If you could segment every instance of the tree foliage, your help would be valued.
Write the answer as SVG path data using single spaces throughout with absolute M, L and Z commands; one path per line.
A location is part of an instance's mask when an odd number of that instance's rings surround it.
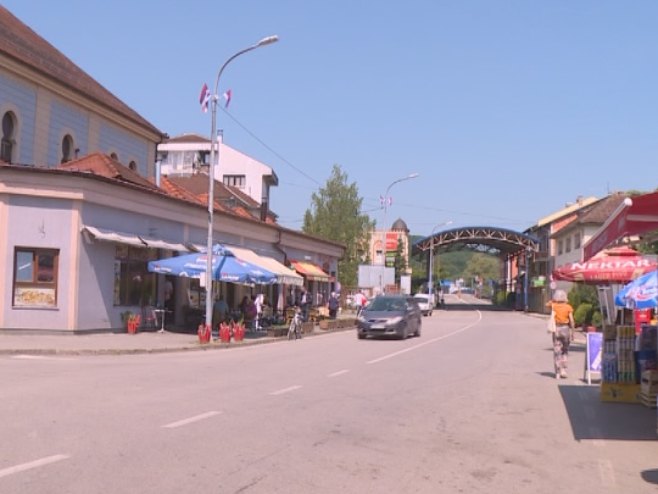
M 311 199 L 311 207 L 305 211 L 302 232 L 336 242 L 344 244 L 346 248 L 345 254 L 338 264 L 338 279 L 343 286 L 352 287 L 357 286 L 358 265 L 363 262 L 368 255 L 368 245 L 374 224 L 367 215 L 361 213 L 362 200 L 359 196 L 356 183 L 348 184 L 348 175 L 341 170 L 340 165 L 334 165 L 331 174 L 324 187 L 313 193 Z
M 501 268 L 501 260 L 494 256 L 481 253 L 474 253 L 463 272 L 464 279 L 473 279 L 476 277 L 483 281 L 490 280 L 497 280 L 500 278 Z

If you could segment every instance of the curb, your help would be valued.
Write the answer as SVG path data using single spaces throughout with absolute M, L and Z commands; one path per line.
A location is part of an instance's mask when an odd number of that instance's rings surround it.
M 278 337 L 265 337 L 261 339 L 238 342 L 225 343 L 215 340 L 211 343 L 203 344 L 197 342 L 191 345 L 173 347 L 153 348 L 80 349 L 56 349 L 52 348 L 42 349 L 0 349 L 0 355 L 65 356 L 86 356 L 131 355 L 202 351 L 225 350 L 236 348 L 273 343 L 283 341 L 287 341 L 287 336 L 282 336 Z M 346 328 L 340 328 L 332 330 L 318 330 L 303 336 L 305 338 L 321 336 L 346 331 L 354 330 L 356 326 Z

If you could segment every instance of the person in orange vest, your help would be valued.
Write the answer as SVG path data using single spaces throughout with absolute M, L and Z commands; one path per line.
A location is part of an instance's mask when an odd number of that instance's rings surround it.
M 575 324 L 573 315 L 574 311 L 572 306 L 568 302 L 567 295 L 564 290 L 556 290 L 551 301 L 545 304 L 552 309 L 551 316 L 554 320 L 555 325 L 555 329 L 552 333 L 553 341 L 555 375 L 556 379 L 567 378 L 568 356 L 569 348 L 570 344 L 573 340 L 573 331 Z

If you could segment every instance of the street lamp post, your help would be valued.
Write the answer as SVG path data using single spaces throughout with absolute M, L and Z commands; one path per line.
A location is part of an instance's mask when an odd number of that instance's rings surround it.
M 205 329 L 212 334 L 212 264 L 214 197 L 215 145 L 217 145 L 216 126 L 216 122 L 217 106 L 219 98 L 218 93 L 219 82 L 223 71 L 230 62 L 239 56 L 262 46 L 274 43 L 278 41 L 278 36 L 274 35 L 262 39 L 255 44 L 239 51 L 226 60 L 219 70 L 217 76 L 213 92 L 211 95 L 211 133 L 210 137 L 211 145 L 210 161 L 209 165 L 208 210 L 207 258 L 206 273 L 206 292 Z M 217 150 L 217 161 L 219 161 L 219 147 Z
M 452 224 L 452 220 L 445 222 L 437 224 L 432 230 L 430 240 L 430 254 L 429 261 L 428 288 L 431 301 L 434 292 L 433 283 L 433 273 L 434 267 L 433 263 L 434 251 L 434 234 L 437 228 L 442 226 L 446 226 Z
M 388 228 L 386 223 L 386 219 L 388 206 L 389 196 L 389 192 L 393 185 L 400 182 L 418 177 L 420 175 L 417 173 L 413 173 L 393 181 L 387 188 L 385 194 L 383 198 L 384 214 L 384 227 L 387 232 Z

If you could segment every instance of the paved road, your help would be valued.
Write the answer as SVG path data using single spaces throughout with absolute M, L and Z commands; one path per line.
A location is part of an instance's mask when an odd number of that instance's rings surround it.
M 586 493 L 657 492 L 656 412 L 637 405 L 605 404 L 598 400 L 598 387 L 585 385 L 574 370 L 582 365 L 582 352 L 573 352 L 571 378 L 559 382 L 551 377 L 551 351 L 543 320 L 518 313 L 495 312 L 454 305 L 447 311 L 438 311 L 424 321 L 422 337 L 401 341 L 358 340 L 352 331 L 223 351 L 127 355 L 0 356 L 1 393 L 0 408 L 0 492 L 137 493 L 311 493 L 502 492 L 535 493 L 574 492 Z

